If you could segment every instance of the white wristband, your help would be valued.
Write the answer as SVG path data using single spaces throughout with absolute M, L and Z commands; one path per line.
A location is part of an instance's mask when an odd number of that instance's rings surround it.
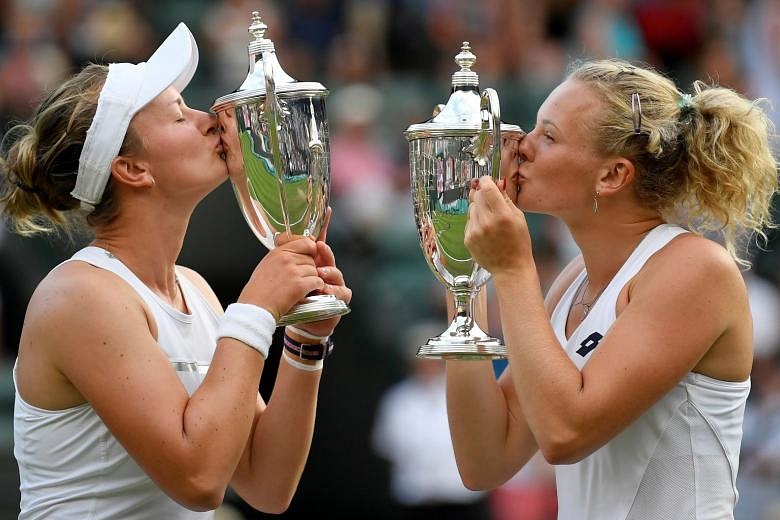
M 322 359 L 318 360 L 312 364 L 303 363 L 294 358 L 285 350 L 282 350 L 282 356 L 284 360 L 289 364 L 295 368 L 300 370 L 312 372 L 321 370 L 323 368 L 324 364 Z
M 317 336 L 307 332 L 297 327 L 291 325 L 287 325 L 286 329 L 306 339 L 314 341 L 321 344 L 325 344 L 330 336 L 331 335 L 323 336 Z
M 217 330 L 217 338 L 230 337 L 240 341 L 259 352 L 264 359 L 267 357 L 272 340 L 272 336 L 276 326 L 276 320 L 270 312 L 263 308 L 255 305 L 238 303 L 228 305 Z

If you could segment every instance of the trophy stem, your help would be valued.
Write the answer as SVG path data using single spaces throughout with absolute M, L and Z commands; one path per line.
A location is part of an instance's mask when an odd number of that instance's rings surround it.
M 478 291 L 467 287 L 459 288 L 448 288 L 454 296 L 456 314 L 446 331 L 439 336 L 429 339 L 427 343 L 419 348 L 417 353 L 417 357 L 469 360 L 502 359 L 507 357 L 506 347 L 500 340 L 490 336 L 479 327 L 474 319 L 474 303 Z
M 455 303 L 455 321 L 461 321 L 462 333 L 468 334 L 473 327 L 477 326 L 474 317 L 474 308 L 476 296 L 476 291 L 457 289 L 451 291 L 453 295 Z

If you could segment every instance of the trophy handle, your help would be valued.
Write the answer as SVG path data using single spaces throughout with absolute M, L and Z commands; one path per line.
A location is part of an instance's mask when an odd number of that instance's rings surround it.
M 274 54 L 274 51 L 267 50 L 262 52 L 261 60 L 262 59 L 265 84 L 265 116 L 269 127 L 268 131 L 272 156 L 277 182 L 279 185 L 279 192 L 281 207 L 281 212 L 284 222 L 285 230 L 289 236 L 291 233 L 291 228 L 289 220 L 287 199 L 284 187 L 284 167 L 282 159 L 278 133 L 279 127 L 279 121 L 281 110 L 279 106 L 275 89 L 275 81 L 273 75 L 273 69 L 272 60 L 268 55 Z
M 309 131 L 310 139 L 308 145 L 311 158 L 311 166 L 313 171 L 312 178 L 320 181 L 323 176 L 323 171 L 322 164 L 325 159 L 325 147 L 320 139 L 315 116 L 315 111 L 311 97 L 309 100 L 309 104 L 311 116 L 309 124 Z
M 485 88 L 480 98 L 480 109 L 483 115 L 482 120 L 482 129 L 483 133 L 488 133 L 492 126 L 493 139 L 491 169 L 491 175 L 494 180 L 500 180 L 501 174 L 500 170 L 501 154 L 501 133 L 500 110 L 500 105 L 498 96 L 495 90 L 491 88 Z

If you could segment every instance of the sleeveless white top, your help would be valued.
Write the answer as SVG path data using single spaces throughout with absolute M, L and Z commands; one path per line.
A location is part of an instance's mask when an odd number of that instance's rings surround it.
M 699 520 L 731 519 L 738 496 L 735 482 L 737 472 L 745 404 L 750 388 L 750 381 L 726 382 L 691 372 L 625 430 L 579 463 L 555 466 L 560 520 L 648 520 L 652 519 Z M 664 224 L 652 230 L 641 242 L 608 285 L 587 316 L 567 340 L 565 334 L 567 317 L 574 298 L 586 275 L 584 268 L 566 291 L 554 310 L 551 320 L 557 338 L 577 367 L 582 369 L 616 319 L 617 298 L 622 289 L 640 270 L 652 255 L 685 230 L 675 225 Z
M 89 403 L 62 410 L 45 410 L 26 403 L 16 390 L 14 415 L 14 454 L 19 465 L 21 498 L 19 519 L 95 520 L 100 519 L 147 520 L 152 519 L 212 519 L 213 512 L 204 513 L 187 510 L 164 494 L 136 463 L 103 423 Z M 190 395 L 198 388 L 208 369 L 216 344 L 216 332 L 219 316 L 200 292 L 183 274 L 177 277 L 190 314 L 182 313 L 165 302 L 146 286 L 113 255 L 98 247 L 87 247 L 76 253 L 69 261 L 80 260 L 117 274 L 134 288 L 153 314 L 158 330 L 158 344 L 168 357 L 173 368 Z

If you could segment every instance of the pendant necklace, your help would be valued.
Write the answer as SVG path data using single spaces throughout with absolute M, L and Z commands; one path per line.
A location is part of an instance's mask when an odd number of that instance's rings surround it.
M 609 284 L 608 281 L 588 303 L 583 301 L 589 285 L 589 279 L 586 273 L 585 278 L 580 286 L 579 296 L 576 302 L 574 302 L 573 306 L 583 306 L 583 319 L 586 317 L 601 295 Z
M 577 301 L 572 304 L 572 307 L 579 306 L 583 307 L 583 319 L 586 317 L 604 291 L 610 283 L 611 279 L 607 282 L 589 302 L 585 302 L 583 301 L 588 288 L 589 288 L 589 278 L 586 270 L 585 277 L 578 290 L 578 294 Z M 652 229 L 642 234 L 638 242 L 634 246 L 626 261 L 630 258 Z

